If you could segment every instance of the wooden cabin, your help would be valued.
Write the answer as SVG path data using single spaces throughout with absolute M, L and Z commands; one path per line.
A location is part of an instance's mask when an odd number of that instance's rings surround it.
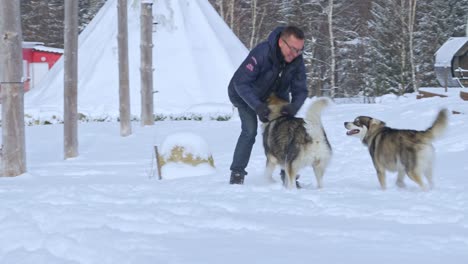
M 435 65 L 434 63 L 436 78 L 442 87 L 468 87 L 468 37 L 452 37 L 445 42 L 437 51 L 435 54 Z
M 39 82 L 44 78 L 47 73 L 52 67 L 60 58 L 63 54 L 63 49 L 49 47 L 43 46 L 43 43 L 39 42 L 23 42 L 23 47 L 22 51 L 23 57 L 23 73 L 25 77 L 24 88 L 26 92 L 38 85 Z

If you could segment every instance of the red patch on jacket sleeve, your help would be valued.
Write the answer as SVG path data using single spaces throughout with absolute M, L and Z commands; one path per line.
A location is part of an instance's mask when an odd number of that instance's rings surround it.
M 254 68 L 254 66 L 250 63 L 246 65 L 246 67 L 249 71 L 253 72 Z

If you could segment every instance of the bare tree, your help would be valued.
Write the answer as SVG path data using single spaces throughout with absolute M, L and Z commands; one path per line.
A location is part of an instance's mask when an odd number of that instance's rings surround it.
M 128 45 L 128 31 L 127 0 L 119 0 L 117 5 L 118 19 L 118 46 L 119 68 L 119 93 L 120 129 L 120 134 L 124 137 L 129 135 L 132 133 L 130 117 L 130 97 L 129 86 Z
M 152 54 L 152 25 L 153 21 L 152 12 L 152 0 L 142 0 L 141 5 L 141 125 L 154 125 L 153 108 L 153 77 Z
M 251 11 L 252 17 L 251 21 L 252 25 L 251 34 L 249 45 L 249 49 L 252 49 L 254 45 L 254 39 L 256 35 L 256 31 L 258 30 L 257 26 L 258 10 L 258 4 L 257 6 L 258 1 L 256 0 L 251 0 Z
M 216 2 L 215 2 L 218 7 L 219 13 L 219 15 L 224 19 L 222 20 L 227 21 L 227 19 L 224 9 L 224 0 L 216 0 Z
M 407 57 L 408 53 L 407 38 L 409 36 L 408 31 L 405 8 L 404 3 L 405 0 L 399 0 L 399 5 L 396 10 L 399 14 L 400 20 L 400 24 L 402 31 L 402 36 L 400 52 L 400 59 L 401 57 L 400 64 L 401 69 L 400 72 L 400 81 L 398 85 L 398 95 L 403 95 L 404 92 L 408 85 L 407 78 L 408 74 L 407 69 L 408 58 Z
M 335 45 L 335 40 L 333 30 L 333 8 L 334 2 L 333 0 L 329 0 L 328 9 L 327 7 L 328 28 L 329 35 L 330 51 L 330 97 L 333 98 L 335 97 L 336 81 L 335 82 L 336 70 L 336 66 Z
M 235 22 L 234 16 L 235 10 L 235 1 L 237 0 L 211 0 L 214 1 L 214 2 L 217 7 L 219 15 L 223 18 L 224 21 L 228 24 L 230 28 L 234 30 L 235 26 L 234 24 Z
M 2 108 L 2 136 L 3 146 L 2 150 L 3 154 L 3 176 L 17 176 L 26 172 L 25 136 L 24 119 L 24 86 L 23 82 L 22 39 L 20 12 L 20 1 L 0 0 L 0 70 L 0 77 Z
M 259 41 L 259 38 L 260 32 L 262 28 L 263 21 L 266 14 L 267 10 L 265 6 L 260 4 L 258 0 L 253 0 L 249 3 L 251 3 L 251 20 L 252 28 L 250 36 L 249 46 L 251 50 Z
M 77 54 L 78 52 L 78 1 L 72 0 L 65 0 L 65 21 L 64 26 L 65 30 L 64 35 L 64 153 L 65 159 L 78 156 L 78 125 L 77 102 L 78 62 Z
M 230 28 L 234 29 L 234 25 L 235 17 L 234 19 L 235 4 L 235 0 L 231 0 L 228 2 L 228 6 L 227 11 L 230 21 L 229 19 L 229 24 Z
M 416 75 L 415 65 L 414 50 L 414 27 L 415 23 L 416 13 L 417 0 L 412 0 L 408 1 L 408 24 L 409 44 L 410 60 L 411 68 L 412 84 L 415 91 L 417 91 L 419 86 L 417 82 Z

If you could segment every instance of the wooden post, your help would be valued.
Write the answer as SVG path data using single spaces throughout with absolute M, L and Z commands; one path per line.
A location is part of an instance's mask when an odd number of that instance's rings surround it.
M 140 67 L 141 75 L 141 126 L 150 125 L 154 125 L 154 118 L 153 113 L 154 109 L 153 104 L 153 76 L 152 53 L 152 28 L 153 24 L 152 9 L 153 0 L 141 0 L 141 21 L 141 69 Z
M 158 174 L 158 179 L 161 180 L 162 180 L 161 163 L 159 156 L 158 146 L 157 148 L 156 144 L 154 147 L 156 159 L 156 162 Z
M 444 70 L 445 74 L 445 82 L 444 86 L 446 94 L 448 91 L 448 67 L 445 67 L 445 72 Z
M 2 107 L 2 140 L 3 144 L 2 153 L 3 165 L 2 176 L 17 176 L 26 172 L 25 130 L 24 123 L 24 95 L 23 72 L 22 43 L 22 38 L 20 10 L 20 1 L 0 0 L 0 70 L 0 79 Z
M 120 126 L 120 135 L 124 137 L 132 134 L 132 131 L 130 117 L 130 104 L 129 81 L 128 38 L 127 0 L 119 0 L 117 5 L 118 19 L 118 46 L 119 68 L 119 96 Z
M 78 1 L 74 0 L 65 0 L 64 45 L 64 155 L 65 159 L 79 156 L 78 155 L 78 125 L 77 102 L 78 58 L 77 59 L 78 47 Z

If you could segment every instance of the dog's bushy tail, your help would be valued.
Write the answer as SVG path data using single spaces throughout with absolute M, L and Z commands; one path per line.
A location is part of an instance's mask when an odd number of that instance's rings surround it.
M 441 136 L 444 132 L 448 124 L 448 110 L 446 109 L 441 109 L 431 127 L 424 131 L 425 136 L 430 140 Z
M 330 100 L 326 98 L 319 98 L 310 105 L 307 111 L 304 119 L 311 123 L 315 125 L 321 125 L 321 113 L 323 109 L 327 107 L 330 103 Z

